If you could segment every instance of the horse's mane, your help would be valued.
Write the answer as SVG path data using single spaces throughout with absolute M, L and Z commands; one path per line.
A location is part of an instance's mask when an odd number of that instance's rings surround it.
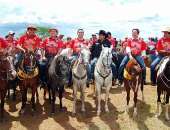
M 55 56 L 50 65 L 49 68 L 48 73 L 49 71 L 49 75 L 54 75 L 55 73 L 55 68 L 57 64 L 57 62 L 59 55 L 58 55 L 56 56 Z

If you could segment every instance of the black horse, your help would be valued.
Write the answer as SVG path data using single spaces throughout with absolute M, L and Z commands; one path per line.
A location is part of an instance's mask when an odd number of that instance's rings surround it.
M 48 85 L 49 95 L 49 99 L 52 104 L 51 103 L 52 107 L 52 113 L 55 113 L 55 106 L 56 94 L 56 90 L 59 94 L 60 106 L 61 111 L 62 109 L 62 100 L 64 89 L 64 85 L 68 84 L 69 80 L 70 64 L 69 66 L 68 58 L 66 56 L 58 55 L 60 56 L 55 56 L 50 65 L 48 69 L 48 82 L 46 83 L 48 83 L 47 87 Z
M 165 58 L 161 65 L 160 65 L 157 76 L 157 97 L 158 95 L 157 100 L 157 116 L 161 115 L 160 114 L 160 109 L 159 111 L 160 107 L 161 99 L 161 95 L 164 94 L 165 111 L 165 116 L 166 120 L 170 120 L 168 112 L 169 99 L 170 95 L 170 58 Z

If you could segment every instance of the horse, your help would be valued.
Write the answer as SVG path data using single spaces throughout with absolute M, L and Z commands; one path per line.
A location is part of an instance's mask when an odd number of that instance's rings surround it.
M 20 90 L 22 97 L 22 105 L 20 110 L 19 113 L 22 114 L 25 112 L 25 108 L 27 100 L 27 90 L 30 88 L 32 91 L 32 95 L 31 99 L 32 105 L 32 110 L 33 114 L 32 112 L 33 115 L 36 110 L 35 101 L 35 95 L 37 91 L 37 88 L 39 84 L 39 80 L 38 76 L 39 72 L 37 63 L 35 53 L 32 51 L 26 51 L 24 55 L 23 53 L 23 57 L 21 62 L 18 68 L 17 69 L 17 75 L 19 80 L 18 82 Z
M 69 80 L 70 65 L 68 61 L 68 58 L 66 56 L 60 55 L 56 55 L 53 59 L 48 69 L 48 77 L 47 84 L 49 92 L 49 99 L 51 103 L 52 107 L 51 105 L 51 113 L 54 114 L 55 112 L 55 106 L 56 94 L 56 90 L 59 94 L 60 105 L 60 109 L 61 111 L 63 107 L 62 106 L 62 100 L 64 89 L 64 85 L 68 84 Z
M 160 116 L 161 112 L 160 111 L 161 99 L 161 95 L 164 94 L 165 111 L 165 119 L 168 121 L 170 121 L 170 118 L 168 112 L 169 103 L 170 91 L 170 57 L 166 57 L 165 60 L 164 58 L 158 70 L 157 75 L 157 110 L 156 117 Z
M 98 60 L 97 61 L 95 68 L 94 74 L 95 80 L 96 91 L 98 102 L 97 111 L 97 115 L 99 116 L 101 112 L 101 91 L 102 87 L 105 87 L 106 88 L 105 103 L 105 111 L 108 112 L 109 112 L 108 105 L 109 92 L 111 87 L 112 87 L 112 71 L 111 67 L 112 59 L 112 48 L 104 47 L 102 45 L 102 50 Z
M 1 104 L 0 108 L 1 106 L 0 117 L 0 121 L 3 121 L 4 117 L 4 107 L 5 97 L 7 92 L 8 86 L 8 81 L 11 80 L 15 79 L 16 77 L 16 72 L 14 68 L 13 62 L 12 61 L 12 57 L 7 55 L 3 53 L 1 54 L 0 55 L 0 84 L 1 82 L 0 89 L 0 94 Z
M 130 59 L 132 60 L 129 60 L 124 70 L 124 86 L 126 90 L 127 96 L 126 95 L 127 105 L 126 112 L 129 112 L 129 108 L 130 94 L 130 90 L 132 89 L 134 93 L 134 108 L 133 117 L 136 117 L 137 113 L 137 100 L 139 85 L 141 88 L 142 94 L 142 98 L 144 101 L 143 88 L 143 84 L 144 86 L 142 79 L 142 70 L 140 66 L 135 59 Z
M 80 87 L 81 96 L 82 106 L 81 111 L 84 112 L 85 112 L 85 107 L 84 103 L 85 99 L 85 93 L 87 78 L 87 68 L 86 70 L 88 63 L 89 65 L 90 54 L 90 50 L 87 48 L 83 47 L 80 52 L 78 58 L 74 63 L 72 68 L 72 72 L 73 86 L 73 99 L 74 97 L 73 106 L 73 111 L 72 109 L 73 116 L 76 112 L 76 108 L 77 92 Z

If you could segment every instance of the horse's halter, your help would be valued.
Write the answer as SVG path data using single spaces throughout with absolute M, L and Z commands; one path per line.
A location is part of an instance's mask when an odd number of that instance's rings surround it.
M 106 56 L 107 60 L 106 61 L 108 62 L 104 63 L 104 57 L 102 60 L 102 64 L 105 69 L 108 68 L 110 68 L 111 67 L 109 63 L 109 57 L 111 54 L 109 51 Z M 102 54 L 102 56 L 103 56 L 103 55 Z
M 24 70 L 27 72 L 33 72 L 36 67 L 36 59 L 33 53 L 34 52 L 29 52 L 25 54 L 24 53 L 23 66 Z M 30 64 L 29 62 L 30 65 L 25 65 L 26 60 L 25 62 L 25 60 L 28 58 L 30 60 Z

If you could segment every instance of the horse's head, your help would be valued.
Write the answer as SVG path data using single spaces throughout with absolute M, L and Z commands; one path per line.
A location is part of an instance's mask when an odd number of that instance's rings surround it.
M 36 57 L 33 52 L 27 52 L 24 54 L 23 63 L 23 67 L 26 72 L 33 72 L 36 67 Z
M 90 58 L 90 54 L 91 54 L 89 49 L 84 47 L 83 49 L 82 47 L 79 55 L 79 62 L 85 65 L 87 65 L 89 62 Z
M 135 59 L 132 59 L 131 61 L 130 59 L 126 66 L 126 69 L 129 74 L 133 77 L 134 77 L 140 74 L 142 70 L 141 68 Z
M 102 60 L 102 64 L 106 67 L 110 67 L 112 62 L 112 48 L 104 47 L 102 45 L 102 50 L 100 56 L 100 57 Z
M 7 56 L 4 55 L 3 57 L 1 54 L 0 59 L 0 69 L 1 75 L 2 73 L 4 77 L 5 75 L 6 80 L 12 80 L 16 78 L 16 73 L 15 68 L 13 62 L 14 58 L 11 56 L 5 55 Z
M 55 62 L 56 62 L 55 69 L 56 75 L 60 77 L 61 79 L 62 80 L 58 82 L 62 82 L 62 84 L 68 84 L 69 80 L 70 66 L 69 61 L 68 63 L 68 58 L 65 56 L 59 55 L 61 56 L 58 56 Z

